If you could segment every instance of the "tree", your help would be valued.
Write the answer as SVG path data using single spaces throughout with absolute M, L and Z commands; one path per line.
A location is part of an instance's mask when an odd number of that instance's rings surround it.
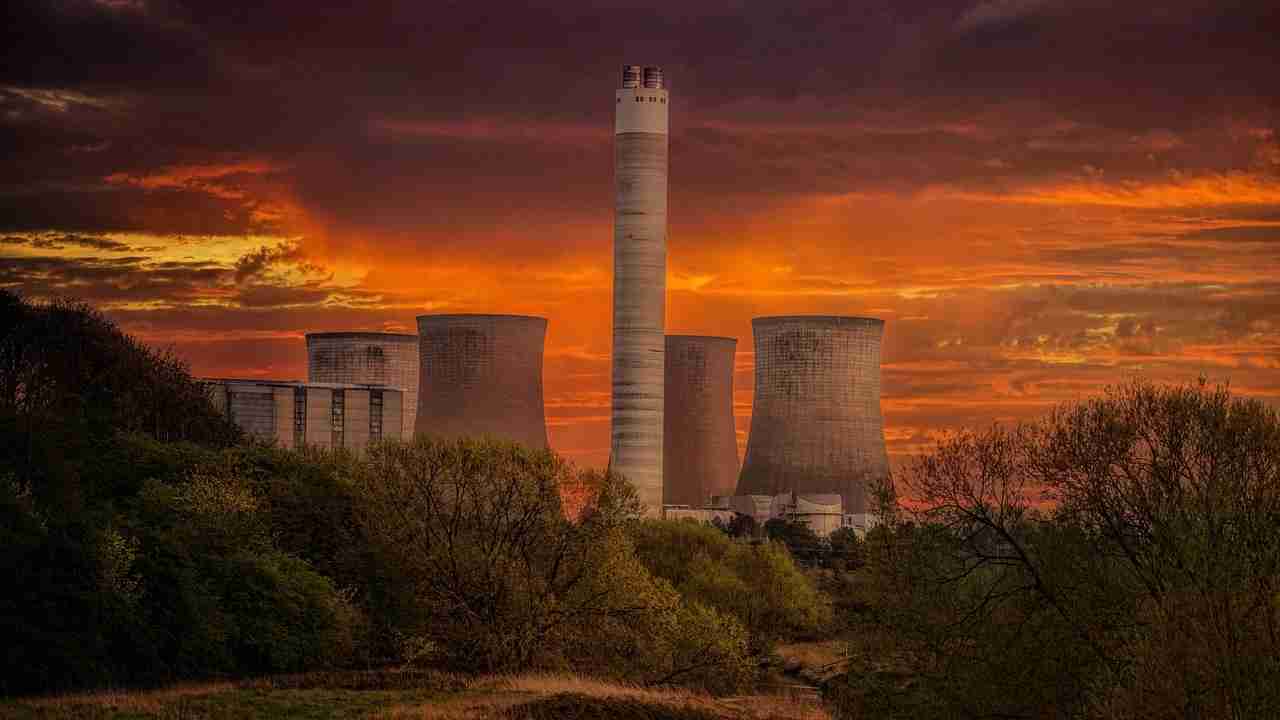
M 0 595 L 0 613 L 14 632 L 6 639 L 6 671 L 0 679 L 0 692 L 61 689 L 140 679 L 158 666 L 148 627 L 138 619 L 146 599 L 138 572 L 141 551 L 118 512 L 141 488 L 152 466 L 132 464 L 124 447 L 142 434 L 156 441 L 188 440 L 216 447 L 236 442 L 239 431 L 215 410 L 201 386 L 175 357 L 146 348 L 88 306 L 61 300 L 44 304 L 28 302 L 10 291 L 0 290 L 0 486 L 0 523 L 5 541 L 0 544 L 0 565 L 12 570 Z
M 933 692 L 960 714 L 1018 716 L 1070 713 L 1110 717 L 1264 717 L 1280 712 L 1280 532 L 1280 417 L 1262 402 L 1233 397 L 1226 387 L 1169 387 L 1133 381 L 1092 400 L 1059 408 L 1041 422 L 952 437 L 911 469 L 907 486 L 924 508 L 913 523 L 892 527 L 893 566 L 884 567 L 890 602 L 884 613 L 919 660 L 917 668 Z
M 387 633 L 409 638 L 448 668 L 469 673 L 568 667 L 643 683 L 694 681 L 719 690 L 741 685 L 746 647 L 744 635 L 715 610 L 686 606 L 668 582 L 652 577 L 637 560 L 625 528 L 640 514 L 633 488 L 615 475 L 577 470 L 553 453 L 490 440 L 417 438 L 412 444 L 386 443 L 372 448 L 356 483 L 360 495 L 357 516 L 382 584 L 370 603 L 372 615 L 385 623 Z M 565 483 L 592 489 L 577 520 L 566 518 L 558 488 Z
M 866 554 L 863 541 L 852 528 L 838 528 L 828 538 L 827 563 L 829 567 L 841 570 L 855 570 L 866 564 Z
M 789 519 L 775 518 L 767 521 L 764 525 L 765 536 L 771 540 L 784 544 L 798 562 L 808 566 L 816 565 L 826 551 L 826 545 L 806 523 Z
M 162 441 L 187 440 L 221 447 L 238 441 L 241 433 L 213 407 L 202 385 L 189 375 L 186 365 L 171 354 L 154 351 L 128 335 L 88 305 L 61 300 L 35 305 L 8 291 L 0 289 L 0 437 L 0 462 L 22 479 L 31 481 L 37 499 L 64 504 L 73 510 L 98 490 L 91 482 L 97 468 L 91 459 L 101 446 L 110 444 L 118 433 L 142 433 Z

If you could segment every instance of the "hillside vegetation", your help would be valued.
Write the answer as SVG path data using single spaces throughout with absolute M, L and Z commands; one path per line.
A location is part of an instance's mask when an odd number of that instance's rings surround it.
M 719 527 L 641 519 L 633 489 L 621 477 L 574 467 L 552 452 L 481 439 L 383 442 L 364 454 L 278 449 L 249 441 L 217 414 L 181 362 L 140 345 L 89 308 L 68 303 L 34 304 L 0 291 L 0 553 L 10 581 L 0 584 L 0 616 L 5 617 L 0 712 L 5 717 L 247 717 L 268 716 L 738 718 L 773 717 L 1195 719 L 1280 717 L 1280 420 L 1274 407 L 1204 383 L 1169 387 L 1134 381 L 1025 425 L 952 435 L 875 493 L 882 524 L 863 538 L 844 530 L 822 541 L 794 522 Z M 826 703 L 760 694 L 813 690 Z
M 90 308 L 64 303 L 37 305 L 3 292 L 0 346 L 0 424 L 7 469 L 0 477 L 0 552 L 18 577 L 0 589 L 0 613 L 11 619 L 0 694 L 23 694 L 362 667 L 429 667 L 470 674 L 539 670 L 580 673 L 642 685 L 685 686 L 727 695 L 751 687 L 772 641 L 822 622 L 825 602 L 783 549 L 769 545 L 735 548 L 734 571 L 763 572 L 776 593 L 746 606 L 674 583 L 652 570 L 635 551 L 639 509 L 631 486 L 613 475 L 578 469 L 551 452 L 487 440 L 385 442 L 358 457 L 341 452 L 289 451 L 249 442 L 219 416 L 180 362 L 139 345 Z M 760 618 L 804 618 L 763 634 Z M 571 520 L 561 500 L 565 486 L 579 490 Z

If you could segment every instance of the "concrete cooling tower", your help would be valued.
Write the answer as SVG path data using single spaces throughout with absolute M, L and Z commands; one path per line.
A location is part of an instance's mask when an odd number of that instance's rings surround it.
M 680 335 L 668 335 L 665 339 L 665 392 L 663 469 L 664 487 L 664 504 L 699 507 L 707 504 L 712 496 L 732 496 L 738 473 L 738 456 L 732 403 L 734 362 L 737 340 L 732 338 Z
M 382 385 L 403 391 L 402 426 L 410 433 L 414 427 L 417 405 L 419 362 L 419 343 L 417 335 L 371 332 L 329 332 L 306 334 L 308 361 L 308 383 L 364 384 Z
M 632 482 L 647 513 L 660 516 L 663 497 L 665 294 L 668 180 L 668 92 L 664 89 L 661 68 L 629 65 L 623 68 L 621 87 L 615 91 L 615 124 L 614 147 L 615 192 L 612 350 L 611 439 L 610 469 Z
M 888 464 L 880 405 L 880 359 L 884 320 L 871 318 L 820 316 L 782 316 L 754 318 L 755 392 L 748 445 L 737 489 L 737 495 L 775 495 L 785 492 L 808 494 L 839 493 L 847 515 L 867 512 L 866 484 L 888 476 Z
M 538 448 L 548 448 L 542 386 L 543 352 L 547 323 L 545 318 L 510 315 L 456 315 L 424 315 L 417 318 L 420 342 L 420 381 L 416 433 L 447 437 L 470 436 L 490 436 Z

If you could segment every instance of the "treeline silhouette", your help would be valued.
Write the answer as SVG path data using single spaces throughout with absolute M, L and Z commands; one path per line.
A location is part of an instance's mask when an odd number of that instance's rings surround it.
M 899 483 L 917 509 L 910 512 L 894 499 L 891 486 L 878 490 L 883 525 L 867 535 L 867 566 L 833 591 L 845 606 L 854 653 L 850 670 L 834 693 L 849 716 L 1049 718 L 1280 718 L 1280 420 L 1274 407 L 1205 383 L 1168 387 L 1134 380 L 1087 401 L 1062 406 L 1038 422 L 957 434 L 903 472 Z
M 816 630 L 831 617 L 825 599 L 780 546 L 742 547 L 716 558 L 686 558 L 709 583 L 681 588 L 651 566 L 684 536 L 664 523 L 644 524 L 631 486 L 610 474 L 577 469 L 552 453 L 487 440 L 386 442 L 359 458 L 342 452 L 283 450 L 251 442 L 220 416 L 182 362 L 137 343 L 90 307 L 68 302 L 34 303 L 0 290 L 0 553 L 8 576 L 0 589 L 0 615 L 4 622 L 0 695 L 354 667 L 425 666 L 470 673 L 547 669 L 732 693 L 751 685 L 773 642 Z M 560 492 L 566 486 L 590 497 L 567 519 Z M 770 587 L 746 604 L 730 588 Z M 634 551 L 641 527 L 647 553 Z M 707 527 L 723 549 L 730 539 Z
M 862 538 L 843 530 L 823 540 L 798 523 L 716 527 L 639 519 L 635 492 L 618 476 L 575 468 L 553 453 L 483 440 L 378 443 L 365 455 L 271 448 L 249 441 L 219 415 L 181 362 L 137 343 L 87 306 L 64 302 L 37 304 L 0 290 L 0 527 L 3 694 L 357 667 L 411 666 L 484 673 L 546 669 L 733 694 L 756 683 L 781 643 L 839 637 L 847 649 L 838 676 L 821 682 L 833 711 L 849 718 L 1280 718 L 1280 420 L 1274 407 L 1206 383 L 1165 387 L 1136 380 L 1027 424 L 954 435 L 873 493 L 882 523 Z M 575 497 L 568 517 L 563 498 L 567 487 Z

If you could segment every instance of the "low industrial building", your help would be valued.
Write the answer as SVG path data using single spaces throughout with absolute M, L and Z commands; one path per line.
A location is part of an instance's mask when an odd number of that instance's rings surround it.
M 674 520 L 685 519 L 728 527 L 739 517 L 750 517 L 759 528 L 772 519 L 806 524 L 821 539 L 842 528 L 850 528 L 861 536 L 877 524 L 876 516 L 869 513 L 843 513 L 843 502 L 839 493 L 809 494 L 788 492 L 776 495 L 742 495 L 713 497 L 709 504 L 702 506 L 664 505 L 664 518 Z
M 819 537 L 826 537 L 843 526 L 843 504 L 840 494 L 801 494 L 792 492 L 779 494 L 773 497 L 770 509 L 770 517 L 805 524 Z
M 398 389 L 404 392 L 401 423 L 407 434 L 412 434 L 416 419 L 419 369 L 419 337 L 414 334 L 367 332 L 326 332 L 306 334 L 308 365 L 308 384 L 374 385 Z
M 241 379 L 205 379 L 212 403 L 248 435 L 284 448 L 316 447 L 345 449 L 360 452 L 371 443 L 386 439 L 403 439 L 403 392 L 398 389 L 375 385 Z

